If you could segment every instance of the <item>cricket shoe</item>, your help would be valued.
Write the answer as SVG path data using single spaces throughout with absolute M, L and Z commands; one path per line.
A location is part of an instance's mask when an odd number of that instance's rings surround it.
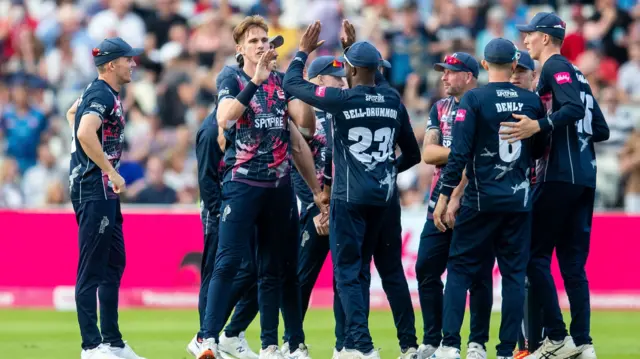
M 581 353 L 576 347 L 572 337 L 568 336 L 561 341 L 555 342 L 546 337 L 541 346 L 533 353 L 525 357 L 524 359 L 574 359 Z
M 584 344 L 586 345 L 582 345 L 577 348 L 580 353 L 576 358 L 577 359 L 597 359 L 596 353 L 594 348 L 593 345 L 589 344 Z
M 418 359 L 418 352 L 416 348 L 408 348 L 406 349 L 401 349 L 401 353 L 398 359 Z
M 145 359 L 134 352 L 132 348 L 128 345 L 126 341 L 124 343 L 124 347 L 121 348 L 108 345 L 108 348 L 113 355 L 119 358 L 124 359 Z
M 219 357 L 218 347 L 214 338 L 205 338 L 200 345 L 200 352 L 196 359 L 218 359 Z
M 514 355 L 514 359 L 523 359 L 530 355 L 531 353 L 527 350 L 519 350 L 521 351 L 517 351 Z
M 334 347 L 333 352 L 332 359 L 339 359 L 341 354 L 343 350 L 343 349 L 339 351 L 335 348 Z
M 301 343 L 295 351 L 291 353 L 283 354 L 284 358 L 293 359 L 310 359 L 307 346 L 305 344 Z
M 418 358 L 421 359 L 427 359 L 431 357 L 435 352 L 438 348 L 431 345 L 421 344 L 418 349 Z
M 290 347 L 288 342 L 284 342 L 280 349 L 281 351 L 281 352 L 285 358 L 290 354 Z
M 477 343 L 471 342 L 468 346 L 466 357 L 466 359 L 487 359 L 487 355 L 486 351 L 483 346 Z
M 460 359 L 460 350 L 456 348 L 453 347 L 443 346 L 442 345 L 432 354 L 431 359 Z
M 109 349 L 109 345 L 101 344 L 97 347 L 92 349 L 81 350 L 81 359 L 120 359 L 112 353 Z
M 188 353 L 197 358 L 201 351 L 201 347 L 202 339 L 198 338 L 196 334 L 192 340 L 188 344 L 186 349 Z
M 341 351 L 340 356 L 341 359 L 380 359 L 380 355 L 378 350 L 372 350 L 368 353 L 366 353 L 366 354 L 354 349 L 346 349 L 346 348 Z
M 267 349 L 262 349 L 260 350 L 259 359 L 284 359 L 284 357 L 282 353 L 279 349 L 277 345 L 272 345 L 265 348 Z
M 235 337 L 228 337 L 223 333 L 219 338 L 218 350 L 221 358 L 226 359 L 259 359 L 259 355 L 252 351 L 244 335 L 243 331 L 239 336 Z

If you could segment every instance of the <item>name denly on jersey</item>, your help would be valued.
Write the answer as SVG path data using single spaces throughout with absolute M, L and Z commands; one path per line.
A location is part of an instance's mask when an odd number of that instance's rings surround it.
M 343 112 L 345 119 L 352 119 L 368 117 L 386 117 L 396 119 L 398 114 L 397 110 L 386 108 L 358 108 L 360 109 L 355 109 L 344 111 Z
M 505 103 L 497 103 L 495 104 L 497 112 L 499 113 L 504 112 L 510 112 L 521 111 L 523 107 L 524 104 L 519 102 L 507 102 Z

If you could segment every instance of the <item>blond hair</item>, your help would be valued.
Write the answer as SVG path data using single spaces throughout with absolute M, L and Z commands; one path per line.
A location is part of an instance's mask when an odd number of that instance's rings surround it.
M 262 16 L 256 15 L 251 16 L 247 16 L 234 28 L 233 33 L 233 38 L 236 44 L 238 44 L 243 40 L 245 35 L 251 27 L 258 27 L 262 29 L 268 33 L 268 26 L 265 20 Z

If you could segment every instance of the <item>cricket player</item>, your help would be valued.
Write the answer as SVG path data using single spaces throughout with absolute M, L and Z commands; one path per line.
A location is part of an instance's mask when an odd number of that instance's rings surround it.
M 379 353 L 374 349 L 368 326 L 368 310 L 366 298 L 369 294 L 369 284 L 366 279 L 369 264 L 378 240 L 384 216 L 393 196 L 397 171 L 409 168 L 419 162 L 419 149 L 405 109 L 397 92 L 375 85 L 375 75 L 380 62 L 380 55 L 374 46 L 366 42 L 356 42 L 345 51 L 344 59 L 349 89 L 342 89 L 320 86 L 304 80 L 303 71 L 308 55 L 324 42 L 317 42 L 322 25 L 317 21 L 307 28 L 300 41 L 299 49 L 286 73 L 284 83 L 285 90 L 306 103 L 333 114 L 334 155 L 333 159 L 335 170 L 332 189 L 329 238 L 338 293 L 346 315 L 346 335 L 344 355 L 362 358 L 379 358 Z M 398 143 L 403 153 L 400 160 L 396 163 L 394 150 Z
M 518 346 L 519 350 L 514 354 L 514 359 L 522 359 L 528 355 L 537 348 L 538 344 L 541 340 L 542 329 L 542 313 L 539 305 L 528 305 L 536 300 L 535 296 L 529 295 L 529 282 L 527 278 L 525 285 L 525 301 L 524 318 L 518 341 Z M 534 91 L 535 87 L 534 82 L 536 78 L 535 63 L 527 51 L 520 51 L 520 54 L 516 70 L 511 77 L 511 83 L 523 89 Z M 535 162 L 532 165 L 532 186 L 535 182 Z
M 203 223 L 204 239 L 204 246 L 201 270 L 201 283 L 198 308 L 201 329 L 187 346 L 187 351 L 195 357 L 199 355 L 201 350 L 203 321 L 209 295 L 209 285 L 215 262 L 218 244 L 218 233 L 221 197 L 221 181 L 224 171 L 224 165 L 222 147 L 218 141 L 219 133 L 216 117 L 217 112 L 215 110 L 204 119 L 196 137 L 196 152 L 198 168 L 198 177 L 201 200 L 201 219 Z M 253 352 L 244 337 L 244 332 L 254 319 L 258 312 L 256 273 L 253 254 L 242 260 L 241 270 L 239 270 L 231 287 L 232 297 L 227 313 L 227 319 L 235 307 L 232 320 L 227 326 L 224 333 L 220 337 L 220 353 L 223 358 L 250 359 L 257 359 L 258 355 Z M 240 302 L 236 299 L 241 297 Z
M 533 226 L 531 256 L 527 273 L 531 290 L 540 301 L 544 315 L 543 321 L 547 337 L 542 344 L 530 357 L 539 359 L 549 357 L 556 359 L 572 358 L 579 354 L 584 359 L 596 358 L 590 335 L 590 298 L 585 266 L 588 255 L 596 182 L 596 163 L 593 143 L 609 139 L 609 129 L 584 75 L 564 57 L 559 53 L 565 34 L 566 24 L 555 14 L 542 12 L 535 15 L 528 25 L 518 25 L 519 30 L 526 34 L 524 42 L 532 58 L 538 60 L 542 67 L 537 87 L 537 93 L 546 103 L 549 113 L 539 117 L 514 115 L 520 121 L 505 124 L 501 132 L 503 141 L 518 141 L 539 133 L 551 137 L 544 158 L 537 162 L 536 184 L 534 192 Z M 554 282 L 550 270 L 551 256 L 555 249 L 570 304 L 572 317 L 569 338 L 560 310 Z
M 122 339 L 118 324 L 118 298 L 120 282 L 125 268 L 125 251 L 122 225 L 123 221 L 119 197 L 126 187 L 125 181 L 118 171 L 124 143 L 124 111 L 119 95 L 123 86 L 130 82 L 133 69 L 136 65 L 133 57 L 140 55 L 144 50 L 133 48 L 120 38 L 110 38 L 102 41 L 92 52 L 94 63 L 98 71 L 98 78 L 86 87 L 82 95 L 69 111 L 68 118 L 74 113 L 69 182 L 71 199 L 79 228 L 79 259 L 75 292 L 76 306 L 82 341 L 81 359 L 111 359 L 116 358 L 141 359 Z M 97 312 L 96 289 L 100 303 L 100 331 L 97 326 Z
M 257 226 L 257 251 L 258 285 L 262 345 L 260 359 L 280 359 L 282 355 L 278 348 L 277 336 L 284 262 L 281 250 L 287 240 L 288 228 L 282 223 L 289 223 L 291 214 L 290 153 L 299 170 L 314 194 L 314 200 L 326 216 L 328 208 L 321 198 L 321 189 L 316 180 L 312 154 L 296 126 L 289 123 L 289 117 L 295 118 L 305 111 L 303 102 L 292 100 L 283 89 L 280 76 L 271 70 L 271 62 L 276 56 L 274 50 L 269 49 L 268 28 L 261 16 L 248 16 L 236 27 L 233 34 L 237 50 L 244 58 L 243 70 L 232 76 L 225 77 L 219 88 L 217 115 L 218 126 L 223 127 L 227 141 L 224 159 L 225 167 L 223 182 L 218 251 L 209 291 L 213 296 L 206 308 L 203 336 L 205 337 L 199 359 L 213 359 L 218 357 L 218 337 L 225 323 L 225 312 L 230 300 L 229 288 L 233 282 L 244 255 L 250 251 L 250 244 Z M 291 347 L 297 347 L 305 341 L 300 327 L 291 336 Z
M 287 340 L 289 332 L 296 332 L 298 336 L 305 337 L 302 326 L 303 318 L 303 313 L 297 274 L 297 265 L 299 246 L 299 216 L 296 195 L 291 195 L 291 210 L 289 224 L 289 241 L 283 245 L 282 255 L 286 258 L 281 307 L 285 328 L 285 342 L 281 348 L 283 355 L 288 356 L 294 352 L 297 358 L 305 355 L 309 352 L 303 342 L 296 347 L 290 347 Z M 224 334 L 220 336 L 218 350 L 223 357 L 242 358 L 251 352 L 245 339 L 237 334 L 237 330 L 229 332 L 229 328 L 238 327 L 232 322 L 225 330 Z M 302 108 L 306 110 L 304 114 L 293 118 L 294 122 L 302 134 L 314 133 L 315 127 L 315 118 L 311 108 L 306 105 Z M 227 76 L 237 74 L 244 65 L 244 57 L 239 53 L 235 55 L 239 66 L 225 66 L 216 80 L 217 88 Z M 271 69 L 276 70 L 277 49 L 284 44 L 284 38 L 280 35 L 269 37 L 269 48 L 275 52 L 275 57 L 271 61 Z M 297 174 L 300 181 L 305 181 L 293 167 L 292 177 Z M 235 292 L 232 298 L 232 304 L 238 297 L 241 292 Z M 276 72 L 281 79 L 285 76 L 280 72 Z M 226 139 L 222 135 L 220 141 L 226 143 Z M 294 100 L 290 96 L 289 101 Z
M 442 337 L 443 285 L 441 278 L 445 271 L 451 245 L 453 224 L 467 180 L 464 175 L 460 183 L 452 193 L 446 215 L 449 228 L 443 233 L 434 225 L 433 212 L 438 199 L 442 168 L 447 163 L 451 147 L 454 123 L 459 106 L 460 98 L 468 91 L 476 87 L 480 67 L 476 59 L 468 53 L 458 52 L 446 57 L 444 62 L 434 65 L 435 70 L 443 73 L 442 80 L 447 97 L 435 103 L 431 108 L 423 148 L 423 162 L 436 166 L 433 178 L 427 217 L 421 236 L 416 265 L 416 274 L 424 327 L 424 337 L 418 351 L 421 359 L 430 358 L 441 343 Z M 492 288 L 492 269 L 494 265 L 494 256 L 488 256 L 483 266 L 482 273 L 470 288 L 471 329 L 467 353 L 467 359 L 486 359 L 485 345 L 489 338 L 490 317 L 493 297 Z
M 514 121 L 512 114 L 517 112 L 531 116 L 542 116 L 545 111 L 540 98 L 530 91 L 521 89 L 508 82 L 517 65 L 518 50 L 510 40 L 498 38 L 490 41 L 485 48 L 483 66 L 489 73 L 489 83 L 485 86 L 468 91 L 462 98 L 455 119 L 453 141 L 447 164 L 442 174 L 439 198 L 434 211 L 434 223 L 443 233 L 448 229 L 443 221 L 449 198 L 459 183 L 465 166 L 469 184 L 465 190 L 458 216 L 455 222 L 447 267 L 447 280 L 445 288 L 443 319 L 443 342 L 433 355 L 434 359 L 460 359 L 460 331 L 464 315 L 467 291 L 482 274 L 484 262 L 495 254 L 502 276 L 502 318 L 497 349 L 497 359 L 511 359 L 517 342 L 519 329 L 523 316 L 525 274 L 529 254 L 531 230 L 531 203 L 529 191 L 530 181 L 529 174 L 532 160 L 543 151 L 534 147 L 533 139 L 510 143 L 500 139 L 499 130 L 502 122 Z

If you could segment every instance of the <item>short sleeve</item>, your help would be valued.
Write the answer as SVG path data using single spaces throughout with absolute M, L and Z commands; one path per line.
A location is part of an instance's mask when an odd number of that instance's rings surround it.
M 230 98 L 235 98 L 240 92 L 240 88 L 237 77 L 232 75 L 228 75 L 223 78 L 220 82 L 218 89 L 218 103 L 225 99 Z
M 91 113 L 97 115 L 100 119 L 104 119 L 104 116 L 108 116 L 113 111 L 115 103 L 114 96 L 110 92 L 104 91 L 91 91 L 83 97 L 82 102 L 83 111 L 81 117 L 87 114 Z

